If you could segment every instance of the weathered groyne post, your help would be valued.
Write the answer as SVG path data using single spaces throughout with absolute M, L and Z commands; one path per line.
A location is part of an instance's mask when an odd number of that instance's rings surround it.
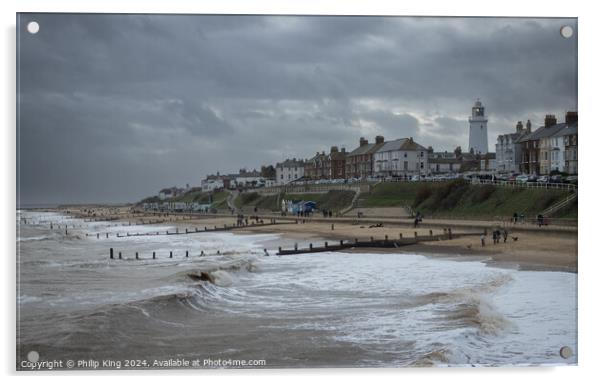
M 169 258 L 173 258 L 173 251 L 170 251 L 170 253 Z
M 139 255 L 138 252 L 135 252 L 135 257 L 137 261 L 139 259 Z
M 157 252 L 153 251 L 152 256 L 153 259 L 156 259 L 156 253 Z
M 114 251 L 113 248 L 110 248 L 110 259 L 114 259 L 114 253 L 113 255 Z

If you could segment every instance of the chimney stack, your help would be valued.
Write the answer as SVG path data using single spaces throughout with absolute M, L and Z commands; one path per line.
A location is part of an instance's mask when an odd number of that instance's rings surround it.
M 531 122 L 528 118 L 526 125 L 526 131 L 527 133 L 531 133 Z
M 336 146 L 332 146 L 330 150 L 331 154 L 332 153 L 338 152 L 338 147 Z
M 363 137 L 361 137 L 359 143 L 360 141 L 360 147 L 368 144 L 368 140 L 367 140 Z
M 576 124 L 578 121 L 578 115 L 576 111 L 570 111 L 566 113 L 565 118 L 565 123 L 568 124 Z
M 375 139 L 376 144 L 380 144 L 384 143 L 384 137 L 379 135 L 380 136 L 376 136 Z
M 519 133 L 523 130 L 523 126 L 522 121 L 518 121 L 517 125 L 516 126 L 516 132 Z
M 557 120 L 555 116 L 550 114 L 545 116 L 544 124 L 545 128 L 548 128 L 552 126 L 557 124 Z

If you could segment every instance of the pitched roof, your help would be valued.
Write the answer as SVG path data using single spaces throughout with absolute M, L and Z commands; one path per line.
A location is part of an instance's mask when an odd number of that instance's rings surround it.
M 383 146 L 375 152 L 383 152 L 401 150 L 407 150 L 405 151 L 416 150 L 427 151 L 427 149 L 414 141 L 407 138 L 402 138 L 404 139 L 399 139 L 385 142 Z
M 360 146 L 354 150 L 349 153 L 348 156 L 352 156 L 363 155 L 365 154 L 377 144 L 373 143 L 370 143 L 372 144 L 367 144 Z
M 305 163 L 305 161 L 304 160 L 290 159 L 286 159 L 285 161 L 276 164 L 276 167 L 290 168 L 297 167 L 303 167 Z
M 544 138 L 550 137 L 556 135 L 560 131 L 568 126 L 566 123 L 559 123 L 561 124 L 556 124 L 549 127 L 542 126 L 530 134 L 526 135 L 522 137 L 517 141 L 524 142 L 528 141 L 537 140 Z
M 357 148 L 351 152 L 346 155 L 348 156 L 356 156 L 370 154 L 374 153 L 384 145 L 384 143 L 370 143 L 365 145 L 364 145 Z
M 578 125 L 576 124 L 571 124 L 569 125 L 568 125 L 556 133 L 554 136 L 561 136 L 574 135 L 578 133 Z

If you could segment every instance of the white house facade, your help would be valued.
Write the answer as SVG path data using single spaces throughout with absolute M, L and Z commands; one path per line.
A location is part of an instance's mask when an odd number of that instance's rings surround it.
M 522 157 L 520 139 L 531 132 L 531 122 L 527 121 L 526 127 L 523 126 L 522 121 L 519 121 L 516 126 L 516 130 L 514 133 L 499 135 L 497 139 L 496 148 L 496 171 L 504 173 L 514 173 L 520 171 L 520 163 Z
M 411 175 L 428 174 L 428 149 L 413 141 L 413 138 L 405 138 L 392 141 L 385 142 L 383 146 L 374 153 L 374 166 L 373 173 L 377 176 L 392 176 L 401 177 Z
M 292 159 L 286 159 L 285 161 L 276 164 L 276 185 L 283 185 L 291 182 L 303 177 L 305 173 L 304 174 L 305 165 L 305 161 L 294 158 Z
M 218 179 L 212 178 L 210 179 L 205 179 L 201 181 L 201 190 L 204 192 L 212 191 L 218 189 L 224 188 L 224 183 L 222 179 Z

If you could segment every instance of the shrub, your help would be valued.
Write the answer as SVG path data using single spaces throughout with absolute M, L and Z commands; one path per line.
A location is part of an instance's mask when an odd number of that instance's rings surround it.
M 415 198 L 413 205 L 415 207 L 417 207 L 429 198 L 432 194 L 432 189 L 427 185 L 423 185 L 417 190 Z
M 250 192 L 252 193 L 244 193 L 240 195 L 240 200 L 243 205 L 247 205 L 256 200 L 260 197 L 259 193 L 255 192 Z
M 472 197 L 472 202 L 476 204 L 482 203 L 483 202 L 489 199 L 494 192 L 495 192 L 496 188 L 494 185 L 485 185 L 478 187 Z

